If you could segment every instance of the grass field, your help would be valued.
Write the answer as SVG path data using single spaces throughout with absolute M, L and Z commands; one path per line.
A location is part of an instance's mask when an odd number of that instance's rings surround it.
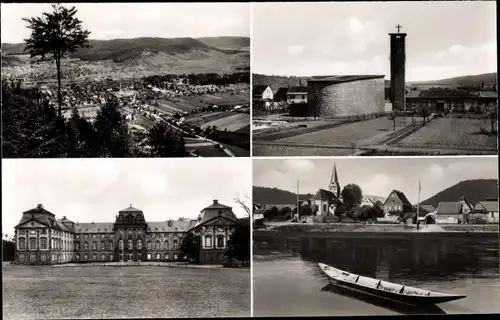
M 275 140 L 276 142 L 314 144 L 327 145 L 350 145 L 351 143 L 364 144 L 376 143 L 384 137 L 393 132 L 393 122 L 385 117 L 382 117 L 373 119 L 340 125 L 330 129 L 321 130 L 300 135 L 282 139 Z M 398 118 L 396 121 L 396 130 L 401 128 L 411 123 L 411 118 Z
M 209 112 L 211 113 L 206 113 L 196 114 L 185 117 L 185 123 L 189 125 L 193 125 L 197 126 L 207 122 L 215 120 L 226 117 L 227 115 L 231 113 L 225 112 Z
M 7 266 L 3 268 L 3 319 L 109 318 L 135 318 L 152 317 L 161 318 L 184 317 L 250 317 L 250 271 L 246 269 L 225 269 L 146 267 L 142 266 L 126 267 L 105 267 L 101 266 L 83 267 L 35 267 Z
M 446 118 L 435 118 L 427 125 L 416 132 L 399 141 L 398 144 L 406 145 L 425 146 L 445 148 L 463 148 L 472 147 L 490 149 L 497 149 L 497 135 L 488 135 L 478 134 L 481 128 L 485 128 L 486 130 L 490 130 L 490 124 L 488 120 L 471 119 L 461 118 Z
M 252 155 L 255 156 L 312 156 L 310 155 L 319 156 L 349 156 L 353 154 L 353 152 L 351 149 L 329 148 L 308 147 L 300 146 L 294 147 L 296 146 L 272 145 L 266 145 L 252 144 Z
M 216 126 L 219 130 L 236 131 L 249 125 L 250 123 L 250 115 L 245 113 L 228 113 L 227 112 L 228 116 L 222 118 L 207 122 L 206 122 L 200 126 L 204 128 L 211 126 Z
M 183 112 L 210 106 L 214 105 L 237 104 L 249 104 L 249 94 L 238 94 L 232 95 L 229 93 L 217 93 L 215 94 L 208 94 L 197 96 L 190 96 L 178 98 L 174 101 L 166 100 L 160 100 L 159 103 L 161 107 L 170 112 Z

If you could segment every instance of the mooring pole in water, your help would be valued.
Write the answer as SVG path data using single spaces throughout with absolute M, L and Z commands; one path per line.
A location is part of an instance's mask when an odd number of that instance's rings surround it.
M 297 204 L 297 221 L 298 221 L 300 217 L 299 208 L 299 180 L 297 180 L 297 200 L 296 198 Z
M 418 189 L 418 193 L 417 208 L 417 232 L 419 229 L 419 214 L 420 200 L 421 184 L 419 179 Z

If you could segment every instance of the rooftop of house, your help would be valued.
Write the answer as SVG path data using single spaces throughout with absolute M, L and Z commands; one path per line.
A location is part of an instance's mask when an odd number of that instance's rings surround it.
M 309 78 L 308 82 L 326 82 L 334 84 L 365 80 L 378 79 L 383 78 L 386 76 L 384 75 L 332 75 L 328 76 L 313 76 L 310 80 Z
M 289 89 L 289 87 L 280 87 L 276 92 L 274 95 L 274 100 L 279 100 L 285 98 L 287 93 L 288 93 Z
M 316 200 L 330 201 L 329 202 L 337 200 L 337 199 L 336 195 L 332 192 L 328 190 L 323 189 L 319 189 L 315 195 L 314 198 Z
M 259 95 L 263 93 L 268 87 L 267 85 L 257 85 L 253 86 L 252 94 L 257 95 Z
M 476 205 L 476 209 L 483 209 L 488 212 L 498 212 L 499 210 L 499 202 L 497 201 L 481 201 Z
M 459 202 L 440 202 L 438 205 L 436 214 L 440 215 L 458 215 L 462 213 L 461 206 L 462 208 L 462 206 L 461 202 L 457 201 Z
M 411 202 L 408 199 L 404 193 L 398 190 L 393 190 L 390 194 L 388 198 L 385 200 L 384 204 L 384 206 L 387 201 L 392 193 L 395 193 L 398 198 L 399 198 L 403 205 L 404 206 L 412 206 Z
M 289 88 L 287 94 L 297 94 L 295 93 L 307 94 L 307 87 L 303 86 L 299 87 L 300 86 L 294 86 Z

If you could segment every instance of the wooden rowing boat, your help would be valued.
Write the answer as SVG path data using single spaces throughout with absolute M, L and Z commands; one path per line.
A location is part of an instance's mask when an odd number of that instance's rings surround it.
M 319 262 L 319 267 L 328 278 L 331 283 L 335 286 L 371 296 L 411 306 L 417 306 L 437 304 L 465 298 L 465 295 L 448 294 L 436 292 L 384 281 L 347 272 Z

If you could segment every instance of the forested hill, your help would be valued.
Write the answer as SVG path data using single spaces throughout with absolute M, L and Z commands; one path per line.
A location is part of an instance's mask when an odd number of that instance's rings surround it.
M 252 76 L 252 85 L 269 85 L 274 93 L 281 87 L 295 86 L 299 86 L 299 82 L 303 86 L 307 86 L 307 77 L 298 77 L 290 76 L 292 77 L 257 74 L 253 73 Z
M 262 205 L 273 204 L 295 204 L 297 201 L 297 197 L 296 193 L 291 192 L 283 190 L 277 188 L 273 188 L 254 186 L 253 189 L 253 203 Z M 305 197 L 309 198 L 314 196 L 311 194 L 304 194 L 300 197 Z
M 438 202 L 450 202 L 459 201 L 461 197 L 463 197 L 475 204 L 480 201 L 490 198 L 498 198 L 498 180 L 492 179 L 478 179 L 474 180 L 468 180 L 460 182 L 438 193 L 421 203 L 424 205 L 432 205 L 437 208 Z

